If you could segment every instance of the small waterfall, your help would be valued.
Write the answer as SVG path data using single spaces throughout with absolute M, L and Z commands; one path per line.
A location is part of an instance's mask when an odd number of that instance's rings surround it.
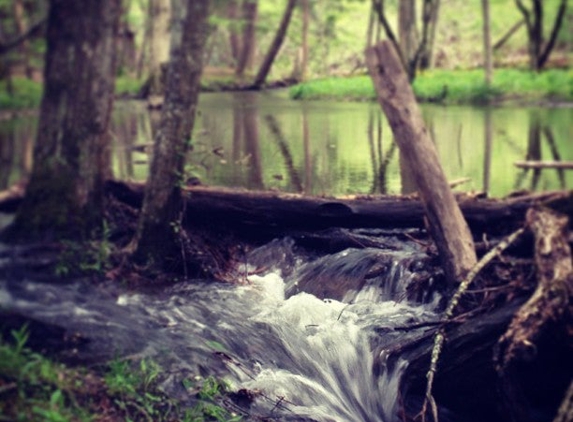
M 269 270 L 264 274 L 248 276 L 248 283 L 237 286 L 203 281 L 180 283 L 160 292 L 133 292 L 122 290 L 115 285 L 94 286 L 80 281 L 58 285 L 27 280 L 0 280 L 0 307 L 48 323 L 58 325 L 87 339 L 74 353 L 79 361 L 100 361 L 120 355 L 134 354 L 153 357 L 165 370 L 164 388 L 171 395 L 185 397 L 180 381 L 185 377 L 214 374 L 226 378 L 237 389 L 248 389 L 261 393 L 248 410 L 251 415 L 271 416 L 284 420 L 395 422 L 399 420 L 399 382 L 408 362 L 397 358 L 386 366 L 385 351 L 405 334 L 395 328 L 435 318 L 435 300 L 425 305 L 408 301 L 408 282 L 414 282 L 425 258 L 422 252 L 381 250 L 371 248 L 346 250 L 316 259 L 298 256 L 293 250 L 293 241 L 288 239 L 271 243 L 249 256 L 248 266 L 258 265 L 256 256 L 262 257 Z

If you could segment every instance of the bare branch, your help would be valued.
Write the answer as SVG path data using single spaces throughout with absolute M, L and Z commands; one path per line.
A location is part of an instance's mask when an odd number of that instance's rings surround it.
M 25 32 L 11 40 L 0 44 L 0 56 L 8 53 L 13 49 L 17 47 L 28 39 L 36 35 L 43 30 L 46 22 L 46 18 L 42 18 L 36 23 L 30 26 Z

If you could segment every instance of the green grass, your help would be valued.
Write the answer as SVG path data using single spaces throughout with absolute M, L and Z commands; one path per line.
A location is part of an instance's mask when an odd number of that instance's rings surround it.
M 311 99 L 368 101 L 376 99 L 376 96 L 370 76 L 355 76 L 357 77 L 339 78 L 329 78 L 314 80 L 296 85 L 290 88 L 290 96 L 294 99 Z
M 169 422 L 173 421 L 192 422 L 211 421 L 236 422 L 241 420 L 241 416 L 227 410 L 222 404 L 229 390 L 226 383 L 213 377 L 184 380 L 183 385 L 196 405 L 188 407 L 168 397 L 159 389 L 158 382 L 162 373 L 161 367 L 149 358 L 138 361 L 117 359 L 102 367 L 100 372 L 83 368 L 70 368 L 33 351 L 26 346 L 29 334 L 25 326 L 18 330 L 13 330 L 11 342 L 0 338 L 0 421 L 55 422 L 112 420 Z
M 497 102 L 512 101 L 528 103 L 543 101 L 573 101 L 573 70 L 549 70 L 538 74 L 529 71 L 509 69 L 499 69 L 495 71 L 492 86 L 488 89 L 484 82 L 482 70 L 476 70 L 435 70 L 427 71 L 419 75 L 414 82 L 413 87 L 416 96 L 420 102 L 440 102 L 446 104 L 480 104 L 490 101 Z M 311 81 L 291 87 L 290 92 L 291 98 L 309 100 L 317 99 L 332 100 L 347 100 L 370 101 L 376 98 L 373 86 L 369 76 L 364 75 L 348 78 L 330 78 Z

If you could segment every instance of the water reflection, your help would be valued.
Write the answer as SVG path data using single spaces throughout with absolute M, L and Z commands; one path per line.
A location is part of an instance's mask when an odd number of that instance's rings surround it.
M 415 189 L 410 172 L 396 147 L 391 131 L 377 104 L 369 103 L 297 102 L 288 99 L 285 92 L 260 93 L 246 92 L 206 94 L 201 95 L 198 118 L 193 138 L 193 149 L 189 156 L 187 174 L 191 181 L 209 185 L 276 190 L 321 195 L 412 193 Z M 573 134 L 573 108 L 505 108 L 447 107 L 428 105 L 422 107 L 428 128 L 436 143 L 448 180 L 470 179 L 458 189 L 487 192 L 493 196 L 503 196 L 516 189 L 548 190 L 573 187 L 573 171 L 541 169 L 520 170 L 513 166 L 514 161 L 548 159 L 560 161 L 573 160 L 573 149 L 570 144 Z M 113 168 L 115 176 L 122 179 L 142 180 L 146 178 L 151 143 L 159 112 L 151 112 L 138 102 L 121 102 L 116 105 L 111 132 L 114 143 Z M 27 117 L 0 122 L 0 190 L 27 175 L 30 169 L 36 117 Z

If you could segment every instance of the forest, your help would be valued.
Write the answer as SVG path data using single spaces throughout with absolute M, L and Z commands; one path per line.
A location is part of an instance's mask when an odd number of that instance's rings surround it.
M 573 273 L 571 229 L 573 170 L 573 10 L 568 0 L 484 0 L 477 2 L 434 0 L 0 0 L 0 420 L 61 421 L 485 421 L 573 421 Z

